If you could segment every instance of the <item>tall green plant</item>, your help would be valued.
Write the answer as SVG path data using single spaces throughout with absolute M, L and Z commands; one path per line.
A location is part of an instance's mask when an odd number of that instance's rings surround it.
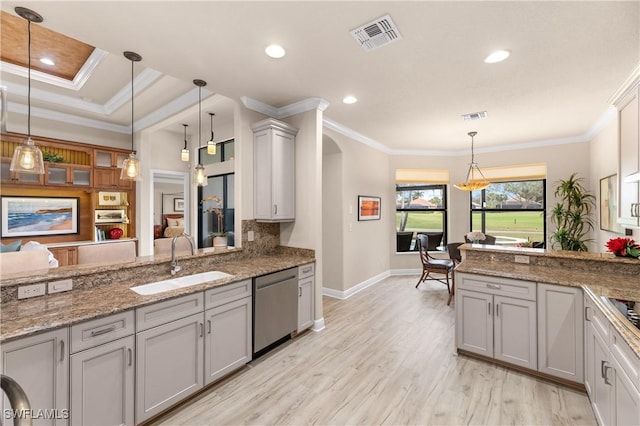
M 559 244 L 562 250 L 581 251 L 589 251 L 585 243 L 589 241 L 586 237 L 589 231 L 594 228 L 593 221 L 591 215 L 595 205 L 595 198 L 581 183 L 583 179 L 577 177 L 575 172 L 566 180 L 560 180 L 555 190 L 555 196 L 561 199 L 553 209 L 551 218 L 556 226 L 556 230 L 551 237 L 552 244 L 555 248 Z

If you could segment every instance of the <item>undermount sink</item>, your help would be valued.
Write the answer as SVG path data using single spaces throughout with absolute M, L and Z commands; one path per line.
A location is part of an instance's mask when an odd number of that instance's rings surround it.
M 182 288 L 213 281 L 220 279 L 233 277 L 234 276 L 220 271 L 210 271 L 207 272 L 180 277 L 132 287 L 130 289 L 141 295 L 151 295 L 171 290 Z

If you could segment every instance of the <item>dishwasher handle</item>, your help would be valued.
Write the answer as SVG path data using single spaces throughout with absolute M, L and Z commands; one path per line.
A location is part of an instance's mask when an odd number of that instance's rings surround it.
M 297 275 L 293 274 L 292 275 L 284 277 L 283 278 L 276 281 L 270 282 L 269 281 L 265 282 L 256 282 L 256 290 L 259 290 L 267 288 L 274 285 L 277 285 L 290 280 L 297 280 Z

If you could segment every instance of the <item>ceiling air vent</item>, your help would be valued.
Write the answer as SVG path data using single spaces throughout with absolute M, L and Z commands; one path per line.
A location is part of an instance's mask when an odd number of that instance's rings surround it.
M 386 15 L 382 17 L 361 26 L 351 31 L 351 33 L 366 52 L 373 50 L 403 38 L 389 15 Z
M 488 115 L 487 111 L 481 111 L 483 112 L 478 112 L 467 114 L 462 115 L 463 119 L 463 120 L 467 121 L 472 120 L 477 120 L 486 119 Z

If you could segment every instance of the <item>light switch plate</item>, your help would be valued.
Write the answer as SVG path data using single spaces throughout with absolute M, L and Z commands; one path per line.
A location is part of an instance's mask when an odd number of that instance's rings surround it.
M 254 232 L 253 230 L 249 230 L 247 233 L 247 238 L 249 242 L 255 241 L 254 240 Z
M 529 256 L 521 255 L 515 255 L 515 260 L 514 258 L 515 263 L 527 264 L 531 263 L 530 262 Z
M 61 280 L 49 282 L 48 285 L 48 293 L 50 294 L 59 292 L 68 291 L 72 289 L 72 279 L 64 279 L 66 280 Z

